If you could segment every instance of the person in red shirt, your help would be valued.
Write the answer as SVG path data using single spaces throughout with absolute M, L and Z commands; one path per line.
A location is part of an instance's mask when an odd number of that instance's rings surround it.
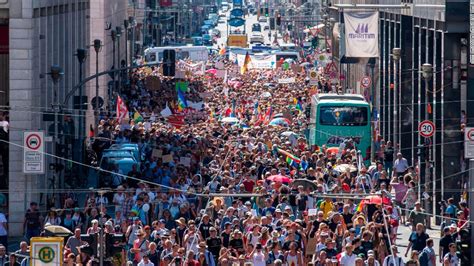
M 244 181 L 242 182 L 245 188 L 246 192 L 252 193 L 250 192 L 252 192 L 255 185 L 255 181 L 253 181 L 249 175 L 247 176 L 246 176 Z
M 186 266 L 200 266 L 200 265 L 199 261 L 195 259 L 195 255 L 194 251 L 190 250 L 188 252 L 187 258 L 184 264 Z

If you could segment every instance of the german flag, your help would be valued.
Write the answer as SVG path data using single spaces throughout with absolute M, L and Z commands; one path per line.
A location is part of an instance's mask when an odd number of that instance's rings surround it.
M 248 65 L 251 61 L 251 59 L 249 53 L 247 52 L 245 57 L 244 62 L 241 68 L 241 73 L 242 75 L 246 73 L 248 70 Z

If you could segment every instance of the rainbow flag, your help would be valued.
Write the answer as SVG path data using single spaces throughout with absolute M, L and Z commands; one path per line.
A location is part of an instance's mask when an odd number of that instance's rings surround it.
M 282 149 L 278 148 L 277 147 L 277 152 L 285 156 L 286 156 L 286 162 L 290 164 L 290 165 L 294 163 L 299 165 L 301 163 L 301 159 L 290 153 Z
M 144 121 L 143 116 L 142 118 L 141 114 L 137 111 L 136 110 L 133 116 L 133 119 L 135 123 L 142 122 Z
M 357 207 L 356 206 L 356 211 L 361 212 L 363 210 L 364 206 L 365 200 L 361 200 Z
M 248 70 L 248 65 L 251 61 L 251 58 L 248 52 L 247 52 L 245 57 L 244 62 L 241 68 L 241 71 L 240 71 L 242 75 L 246 73 Z
M 184 109 L 188 107 L 187 102 L 185 96 L 181 90 L 178 90 L 178 94 L 177 92 L 178 98 L 178 111 L 180 111 L 180 112 L 184 110 Z
M 300 112 L 304 111 L 303 110 L 302 104 L 300 100 L 301 99 L 294 98 L 294 100 L 295 108 Z

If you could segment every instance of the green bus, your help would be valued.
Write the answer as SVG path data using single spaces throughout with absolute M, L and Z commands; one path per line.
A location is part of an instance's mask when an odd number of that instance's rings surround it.
M 309 135 L 309 144 L 314 145 L 332 147 L 342 147 L 342 142 L 344 146 L 352 139 L 352 146 L 361 151 L 364 161 L 370 159 L 371 135 L 371 127 L 370 106 L 363 96 L 355 94 L 317 94 L 312 96 Z

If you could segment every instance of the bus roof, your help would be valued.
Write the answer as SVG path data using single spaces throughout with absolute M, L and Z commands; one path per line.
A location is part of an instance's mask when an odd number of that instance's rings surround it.
M 316 102 L 321 103 L 345 102 L 347 103 L 358 104 L 364 104 L 368 105 L 368 104 L 363 96 L 358 94 L 338 94 L 320 93 L 322 94 L 317 94 L 313 96 L 313 98 Z

